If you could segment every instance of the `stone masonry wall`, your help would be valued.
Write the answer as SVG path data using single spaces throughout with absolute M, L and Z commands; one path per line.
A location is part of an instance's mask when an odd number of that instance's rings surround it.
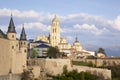
M 10 67 L 11 54 L 9 53 L 10 51 L 9 47 L 10 49 L 10 42 L 6 39 L 4 39 L 0 38 L 0 75 L 4 75 L 8 74 Z
M 61 74 L 63 71 L 63 66 L 66 65 L 69 71 L 74 70 L 72 69 L 76 69 L 80 72 L 83 71 L 87 72 L 86 71 L 93 73 L 91 74 L 95 74 L 102 77 L 107 80 L 111 80 L 111 70 L 105 69 L 94 68 L 90 67 L 82 66 L 76 66 L 72 65 L 71 60 L 67 59 L 32 59 L 28 60 L 28 66 L 32 66 L 36 65 L 40 67 L 41 69 L 40 68 L 41 71 L 39 72 L 43 72 L 47 74 L 54 75 Z

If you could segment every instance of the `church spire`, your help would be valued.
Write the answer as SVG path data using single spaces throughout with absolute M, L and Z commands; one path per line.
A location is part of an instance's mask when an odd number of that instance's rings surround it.
M 11 18 L 9 24 L 7 33 L 16 33 L 16 32 L 13 20 L 12 16 L 12 12 L 11 14 Z
M 26 34 L 24 28 L 24 23 L 23 26 L 22 31 L 20 36 L 20 40 L 28 40 L 26 38 Z
M 76 39 L 75 42 L 78 42 L 78 37 L 76 35 Z

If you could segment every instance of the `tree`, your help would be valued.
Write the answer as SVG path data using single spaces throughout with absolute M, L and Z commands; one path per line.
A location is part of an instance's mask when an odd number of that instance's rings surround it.
M 98 53 L 102 53 L 106 55 L 105 50 L 103 48 L 99 48 L 98 51 Z
M 32 71 L 32 69 L 27 69 L 29 70 L 24 69 L 22 75 L 21 76 L 21 80 L 33 80 L 34 79 L 34 75 Z
M 48 51 L 47 52 L 47 56 L 51 58 L 57 58 L 58 53 L 59 55 L 59 51 L 58 47 L 49 47 Z
M 48 75 L 54 79 L 51 80 L 105 80 L 101 78 L 92 74 L 89 72 L 79 72 L 76 70 L 69 71 L 67 70 L 67 66 L 64 66 L 63 69 L 63 73 L 56 76 L 52 76 Z
M 33 48 L 32 51 L 32 56 L 33 58 L 37 58 L 38 54 L 38 49 Z

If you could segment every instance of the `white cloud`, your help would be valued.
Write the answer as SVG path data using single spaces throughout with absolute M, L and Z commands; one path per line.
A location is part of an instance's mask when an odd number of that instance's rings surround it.
M 120 31 L 120 16 L 116 16 L 118 17 L 114 20 L 110 22 L 113 28 L 119 31 Z
M 0 16 L 10 16 L 12 12 L 13 16 L 17 17 L 21 17 L 19 18 L 24 17 L 38 17 L 39 15 L 40 14 L 34 11 L 35 10 L 25 11 L 20 11 L 16 9 L 11 10 L 13 9 L 2 8 L 4 9 L 0 9 Z
M 90 25 L 86 24 L 81 25 L 77 24 L 73 26 L 73 28 L 79 30 L 77 29 L 82 30 L 84 30 L 89 31 L 94 34 L 96 35 L 100 35 L 101 34 L 105 31 L 107 31 L 107 29 L 106 28 L 100 29 L 98 29 L 94 24 Z
M 0 29 L 5 33 L 6 33 L 8 28 L 4 25 L 0 25 Z
M 41 31 L 49 31 L 50 26 L 43 24 L 39 22 L 36 22 L 32 23 L 24 23 L 24 26 L 26 30 L 30 29 L 28 30 L 37 29 L 35 30 L 39 29 Z M 23 28 L 22 27 L 21 23 L 20 25 L 17 26 L 17 29 Z

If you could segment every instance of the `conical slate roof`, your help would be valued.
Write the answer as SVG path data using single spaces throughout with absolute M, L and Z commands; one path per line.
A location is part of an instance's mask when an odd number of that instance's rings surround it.
M 11 14 L 11 18 L 9 24 L 7 33 L 16 33 L 16 32 L 13 20 L 12 16 Z
M 25 30 L 23 25 L 22 31 L 20 36 L 20 40 L 27 40 L 26 37 L 26 35 Z

